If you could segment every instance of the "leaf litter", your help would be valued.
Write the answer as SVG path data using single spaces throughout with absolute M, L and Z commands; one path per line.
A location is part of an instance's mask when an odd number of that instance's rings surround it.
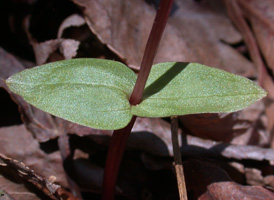
M 12 27 L 12 35 L 26 34 L 30 37 L 21 37 L 21 41 L 1 38 L 0 44 L 0 75 L 4 80 L 15 73 L 38 64 L 74 57 L 91 57 L 110 58 L 123 62 L 138 71 L 143 51 L 155 12 L 155 1 L 88 1 L 74 0 L 73 2 L 47 3 L 23 1 L 25 6 L 37 9 L 36 13 L 32 11 L 26 11 L 17 24 L 4 18 L 7 32 Z M 209 114 L 185 116 L 181 117 L 180 145 L 187 172 L 191 176 L 187 181 L 187 187 L 196 199 L 230 199 L 232 190 L 236 199 L 242 199 L 244 195 L 254 199 L 272 199 L 274 194 L 262 187 L 273 188 L 273 108 L 273 101 L 270 97 L 240 112 L 229 114 Z M 112 132 L 93 129 L 68 122 L 45 113 L 31 106 L 12 93 L 11 98 L 18 104 L 24 125 L 0 128 L 1 154 L 22 162 L 45 180 L 51 176 L 56 177 L 56 183 L 78 195 L 81 190 L 83 199 L 99 199 L 106 152 Z M 259 77 L 260 70 L 254 61 L 250 60 L 242 32 L 237 30 L 227 13 L 226 3 L 210 1 L 176 1 L 160 46 L 155 62 L 172 61 L 195 61 L 255 79 Z M 158 119 L 138 118 L 129 140 L 116 190 L 119 198 L 141 199 L 147 197 L 158 199 L 178 199 L 172 165 L 172 150 L 169 119 Z M 265 66 L 270 70 L 263 73 L 271 78 L 262 80 L 271 97 L 272 74 L 267 73 L 272 70 L 272 16 L 273 10 L 271 1 L 266 1 L 262 4 L 260 0 L 244 1 L 235 1 L 252 27 L 251 32 L 258 42 L 257 47 L 266 61 Z M 32 20 L 38 16 L 37 12 L 43 13 L 44 6 L 50 6 L 60 13 L 62 19 L 57 27 L 53 27 L 45 33 L 55 32 L 45 39 L 39 39 L 40 32 L 34 32 L 36 24 Z M 30 195 L 29 199 L 42 199 L 38 190 L 33 190 L 6 176 L 2 165 L 0 190 L 7 196 L 13 191 Z M 24 49 L 33 48 L 34 53 L 30 56 L 24 55 Z M 66 5 L 74 9 L 67 9 L 66 13 L 60 12 L 60 4 L 62 8 Z M 13 171 L 13 176 L 20 180 L 20 173 Z M 12 199 L 22 199 L 21 196 L 12 195 Z M 18 20 L 16 13 L 8 14 Z M 22 6 L 18 1 L 14 1 L 17 6 Z M 41 16 L 41 23 L 46 23 Z M 1 87 L 6 87 L 1 80 Z M 40 3 L 40 7 L 32 7 Z M 19 31 L 22 23 L 23 31 Z M 12 165 L 6 166 L 11 170 Z M 18 46 L 6 45 L 10 43 Z M 18 48 L 21 52 L 18 56 Z

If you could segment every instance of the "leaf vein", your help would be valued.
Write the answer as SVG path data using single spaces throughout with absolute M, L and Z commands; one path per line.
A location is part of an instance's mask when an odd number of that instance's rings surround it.
M 248 94 L 244 94 L 230 95 L 222 95 L 224 96 L 216 95 L 205 96 L 189 97 L 184 98 L 177 97 L 173 98 L 169 97 L 158 97 L 152 98 L 150 97 L 146 99 L 144 99 L 144 101 L 152 99 L 155 100 L 155 99 L 158 100 L 156 99 L 171 100 L 186 99 L 194 99 L 205 98 L 220 97 L 233 97 L 242 96 L 257 95 L 263 95 L 260 93 L 246 93 Z
M 126 92 L 122 89 L 121 88 L 109 85 L 100 84 L 86 83 L 53 83 L 37 84 L 30 84 L 17 82 L 13 82 L 13 83 L 18 84 L 25 85 L 33 87 L 45 86 L 66 85 L 83 85 L 96 87 L 94 86 L 103 87 L 104 87 L 116 89 L 121 91 L 126 94 L 128 93 Z

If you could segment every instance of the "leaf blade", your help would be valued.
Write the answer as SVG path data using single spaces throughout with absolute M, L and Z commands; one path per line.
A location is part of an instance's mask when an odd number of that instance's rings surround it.
M 6 80 L 8 86 L 13 92 L 20 95 L 29 103 L 42 110 L 76 123 L 94 128 L 109 130 L 123 128 L 129 122 L 132 117 L 128 100 L 130 94 L 133 88 L 136 78 L 135 73 L 121 63 L 113 61 L 96 59 L 74 59 L 51 63 L 26 70 L 12 76 Z
M 143 100 L 140 104 L 132 107 L 131 110 L 133 114 L 142 117 L 166 117 L 174 115 L 180 115 L 200 113 L 231 112 L 245 108 L 266 95 L 266 92 L 253 82 L 245 78 L 214 68 L 195 63 L 181 63 L 169 62 L 167 63 L 161 63 L 153 66 L 144 91 Z

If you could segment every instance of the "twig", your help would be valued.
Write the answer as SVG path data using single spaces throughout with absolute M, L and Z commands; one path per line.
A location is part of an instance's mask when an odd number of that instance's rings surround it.
M 187 194 L 185 180 L 181 156 L 178 139 L 178 118 L 177 116 L 171 118 L 171 127 L 172 141 L 174 157 L 175 167 L 176 174 L 178 187 L 179 192 L 180 200 L 187 200 Z
M 62 189 L 60 185 L 55 184 L 54 181 L 55 177 L 51 177 L 53 178 L 53 180 L 49 180 L 52 178 L 45 178 L 37 174 L 31 169 L 23 163 L 18 161 L 11 158 L 9 158 L 2 154 L 0 154 L 0 166 L 5 167 L 6 167 L 10 170 L 12 170 L 13 175 L 15 175 L 30 183 L 37 188 L 51 199 L 55 200 L 59 200 L 63 199 L 64 194 L 68 199 L 75 200 L 80 200 L 75 197 L 69 192 Z

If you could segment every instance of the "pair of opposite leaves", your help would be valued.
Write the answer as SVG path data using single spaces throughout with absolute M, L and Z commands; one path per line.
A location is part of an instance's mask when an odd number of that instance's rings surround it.
M 126 126 L 134 115 L 142 117 L 166 117 L 174 115 L 181 115 L 199 113 L 230 112 L 236 111 L 246 107 L 265 96 L 266 92 L 253 82 L 245 78 L 214 68 L 195 63 L 186 63 L 170 62 L 157 64 L 153 66 L 144 90 L 143 99 L 141 103 L 135 106 L 130 105 L 129 98 L 133 90 L 137 76 L 131 69 L 121 63 L 109 60 L 93 59 L 71 59 L 52 63 L 25 70 L 10 77 L 6 82 L 11 91 L 21 96 L 29 103 L 42 110 L 76 123 L 94 128 L 103 129 L 119 129 Z

